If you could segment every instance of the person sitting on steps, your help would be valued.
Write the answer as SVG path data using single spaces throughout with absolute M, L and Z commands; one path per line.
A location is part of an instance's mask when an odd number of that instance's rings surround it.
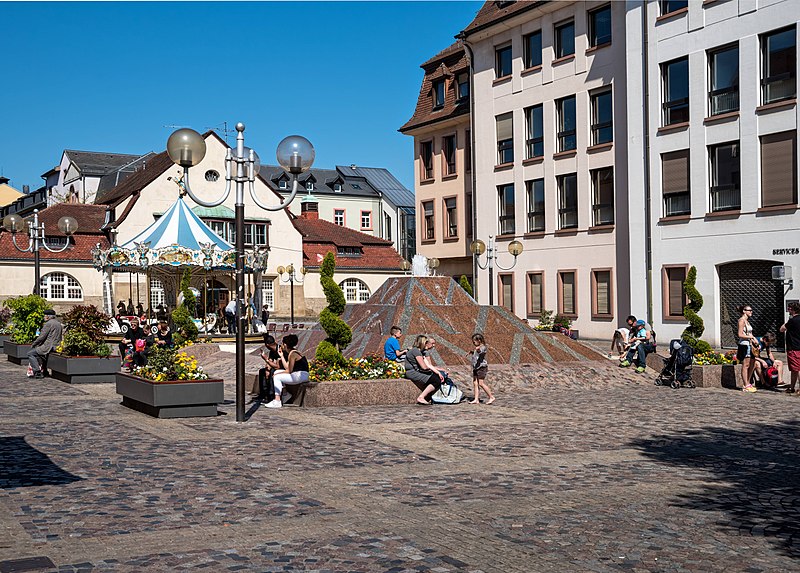
M 307 358 L 296 349 L 298 342 L 298 337 L 292 333 L 283 337 L 279 359 L 282 369 L 275 372 L 273 376 L 274 388 L 274 399 L 265 406 L 271 408 L 278 408 L 282 407 L 281 396 L 284 386 L 289 385 L 297 385 L 305 383 L 309 381 L 309 366 Z M 292 395 L 288 393 L 288 398 L 291 399 Z
M 631 327 L 631 335 L 629 339 L 629 348 L 625 357 L 620 363 L 620 367 L 627 367 L 636 361 L 636 373 L 644 373 L 646 368 L 646 357 L 648 353 L 652 353 L 655 349 L 653 343 L 652 330 L 648 324 L 642 320 L 638 320 L 632 315 L 627 318 L 627 322 Z

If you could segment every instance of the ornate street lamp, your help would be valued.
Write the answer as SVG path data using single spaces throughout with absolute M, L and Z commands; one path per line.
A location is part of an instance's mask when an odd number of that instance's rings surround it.
M 409 270 L 411 269 L 412 265 L 408 260 L 404 259 L 401 264 L 400 267 L 404 274 L 408 274 Z
M 60 218 L 57 224 L 59 230 L 67 236 L 66 242 L 62 248 L 53 248 L 46 244 L 45 223 L 39 223 L 38 214 L 38 208 L 33 211 L 33 220 L 27 223 L 28 244 L 25 248 L 18 246 L 16 238 L 18 233 L 24 230 L 24 221 L 19 215 L 13 214 L 7 215 L 2 222 L 2 227 L 12 233 L 12 242 L 19 252 L 33 252 L 35 273 L 34 294 L 40 295 L 40 247 L 52 253 L 61 253 L 69 247 L 69 238 L 78 230 L 78 222 L 72 217 L 66 216 Z
M 489 271 L 489 305 L 493 305 L 493 294 L 494 290 L 493 275 L 493 270 L 495 265 L 502 270 L 509 270 L 513 269 L 517 262 L 517 258 L 523 251 L 523 246 L 519 241 L 515 240 L 509 243 L 508 247 L 508 251 L 514 258 L 513 263 L 508 267 L 503 267 L 495 262 L 497 255 L 494 238 L 490 234 L 488 249 L 486 243 L 479 239 L 474 240 L 470 246 L 470 250 L 473 254 L 477 265 L 480 269 Z M 480 256 L 486 253 L 486 262 L 482 265 L 480 261 Z
M 300 268 L 300 275 L 297 276 L 295 269 L 291 263 L 286 267 L 280 266 L 276 269 L 282 282 L 290 284 L 290 320 L 293 329 L 295 327 L 294 312 L 294 283 L 302 284 L 307 273 L 307 269 L 304 266 Z M 286 274 L 286 279 L 282 276 Z
M 268 205 L 259 200 L 255 193 L 254 184 L 260 168 L 260 161 L 256 152 L 244 146 L 244 123 L 236 123 L 237 143 L 235 150 L 228 148 L 225 160 L 226 178 L 224 193 L 215 201 L 206 201 L 199 198 L 192 192 L 189 182 L 189 168 L 199 164 L 205 156 L 206 150 L 205 140 L 198 132 L 187 128 L 177 130 L 167 140 L 167 151 L 171 160 L 183 169 L 182 187 L 196 204 L 206 207 L 215 207 L 225 202 L 230 194 L 232 180 L 236 183 L 235 206 L 235 233 L 236 319 L 237 323 L 236 344 L 236 422 L 245 422 L 244 410 L 245 398 L 245 359 L 244 328 L 246 302 L 245 297 L 244 264 L 244 193 L 245 181 L 249 184 L 250 197 L 260 208 L 269 211 L 279 211 L 285 209 L 294 200 L 299 188 L 298 176 L 312 167 L 315 157 L 314 148 L 306 138 L 296 135 L 287 137 L 279 143 L 276 154 L 279 165 L 292 176 L 292 191 L 279 205 Z

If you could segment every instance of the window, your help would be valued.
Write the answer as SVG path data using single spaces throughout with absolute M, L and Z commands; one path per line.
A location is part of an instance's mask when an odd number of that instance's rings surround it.
M 796 149 L 796 131 L 788 131 L 780 133 L 761 136 L 761 180 L 762 206 L 797 205 L 797 172 Z
M 660 0 L 661 15 L 666 15 L 688 7 L 688 0 Z
M 513 146 L 513 120 L 512 113 L 510 112 L 496 117 L 497 144 L 498 152 L 498 165 L 513 163 L 514 159 Z
M 709 154 L 711 165 L 711 207 L 713 212 L 740 209 L 740 179 L 739 146 L 738 141 L 724 144 L 709 147 Z
M 337 246 L 337 255 L 352 257 L 357 257 L 363 254 L 361 247 L 341 246 Z
M 425 236 L 425 240 L 435 240 L 435 233 L 434 206 L 433 201 L 426 201 L 422 203 L 424 220 Z
M 512 184 L 498 186 L 499 206 L 499 235 L 511 235 L 515 234 L 515 206 L 514 185 Z
M 611 5 L 609 4 L 589 12 L 589 43 L 590 47 L 596 47 L 611 43 L 612 39 L 611 16 Z
M 267 228 L 266 224 L 260 223 L 252 223 L 244 222 L 244 243 L 247 245 L 267 245 Z
M 684 288 L 684 283 L 686 279 L 687 270 L 685 266 L 680 266 L 676 267 L 664 267 L 664 282 L 663 286 L 665 291 L 663 297 L 665 309 L 665 317 L 670 318 L 679 318 L 683 319 L 683 309 L 686 303 L 686 298 Z
M 661 167 L 662 175 L 662 188 L 664 203 L 664 217 L 683 215 L 691 214 L 690 190 L 689 149 L 663 154 Z
M 450 238 L 457 237 L 458 235 L 457 212 L 457 200 L 455 197 L 452 197 L 444 199 L 444 203 L 446 223 L 446 236 Z
M 558 298 L 558 313 L 572 317 L 577 317 L 576 286 L 576 275 L 575 271 L 560 271 L 558 274 L 559 297 Z
M 596 145 L 613 142 L 613 125 L 612 94 L 612 90 L 606 90 L 591 95 L 591 124 L 592 145 Z
M 496 78 L 501 78 L 512 75 L 512 48 L 510 44 L 495 49 L 495 68 Z
M 663 125 L 670 125 L 689 121 L 688 58 L 684 57 L 667 63 L 662 64 L 663 102 L 662 106 L 663 114 Z
M 544 307 L 543 274 L 542 272 L 533 272 L 527 274 L 528 286 L 528 316 L 539 317 Z
M 545 209 L 544 186 L 544 179 L 538 179 L 526 182 L 527 208 L 527 232 L 541 232 L 545 230 Z
M 420 142 L 420 150 L 422 173 L 422 180 L 430 180 L 434 178 L 433 163 L 433 142 L 431 141 Z M 356 184 L 353 184 L 353 188 L 360 189 L 360 186 L 356 187 Z
M 577 145 L 576 140 L 576 100 L 575 95 L 556 101 L 557 112 L 558 116 L 558 152 L 575 150 Z
M 557 181 L 559 196 L 559 229 L 570 229 L 578 227 L 578 209 L 577 186 L 577 174 L 574 173 L 565 175 L 558 176 Z
M 738 44 L 714 51 L 709 53 L 709 72 L 710 76 L 709 107 L 709 115 L 712 116 L 739 110 L 739 55 Z
M 471 172 L 471 134 L 470 130 L 466 130 L 465 135 L 465 147 L 464 156 L 465 172 Z
M 339 193 L 343 192 L 342 191 L 342 187 L 341 183 L 334 183 L 333 188 L 334 192 Z
M 457 98 L 459 102 L 465 100 L 469 97 L 469 74 L 466 72 L 457 75 Z
M 345 226 L 345 209 L 334 209 L 334 224 L 341 226 Z
M 227 240 L 227 223 L 223 221 L 208 221 L 207 223 L 213 232 L 218 235 L 221 239 Z
M 525 67 L 526 69 L 541 66 L 542 62 L 542 46 L 541 31 L 537 31 L 524 37 L 524 49 Z
M 367 301 L 370 296 L 370 291 L 366 284 L 362 281 L 356 278 L 349 278 L 341 282 L 339 286 L 343 289 L 346 301 L 350 303 L 362 303 Z
M 762 36 L 762 52 L 763 56 L 762 73 L 762 103 L 766 104 L 795 97 L 796 93 L 796 35 L 795 26 Z
M 367 211 L 361 210 L 361 230 L 368 230 L 372 229 L 372 211 Z
M 592 189 L 593 204 L 592 202 L 593 220 L 593 226 L 614 224 L 614 185 L 613 168 L 609 167 L 591 171 Z
M 451 175 L 456 173 L 456 135 L 450 135 L 448 136 L 444 136 L 442 140 L 443 152 L 443 158 L 445 171 L 445 175 Z
M 543 106 L 541 104 L 525 109 L 527 127 L 526 144 L 526 158 L 542 157 L 544 154 L 544 147 L 543 142 L 544 138 L 543 129 Z
M 500 298 L 499 302 L 501 306 L 513 313 L 514 311 L 513 274 L 500 274 L 498 277 L 500 285 Z
M 433 109 L 438 109 L 444 106 L 445 102 L 445 81 L 442 79 L 434 82 L 433 87 Z
M 155 278 L 151 278 L 150 283 L 150 288 L 149 305 L 151 309 L 155 309 L 158 305 L 166 305 L 165 289 L 161 280 Z
M 306 189 L 308 192 L 312 192 L 314 189 L 314 182 L 312 181 L 308 181 L 306 184 Z
M 253 224 L 244 223 L 244 243 L 247 245 L 253 245 Z
M 611 274 L 611 270 L 592 270 L 592 315 L 598 317 L 612 317 L 612 295 Z
M 574 39 L 575 41 L 574 27 L 574 23 L 571 19 L 570 21 L 561 23 L 555 26 L 555 49 L 556 58 L 562 58 L 574 54 L 575 50 Z
M 255 245 L 268 245 L 267 236 L 267 224 L 254 224 L 255 234 Z
M 262 303 L 267 306 L 267 308 L 270 312 L 274 310 L 274 284 L 273 280 L 267 279 L 262 280 Z
M 392 241 L 392 218 L 388 213 L 384 213 L 384 221 L 385 237 L 387 240 Z
M 82 286 L 73 276 L 60 272 L 55 272 L 44 275 L 40 280 L 40 295 L 47 300 L 83 300 Z
M 288 189 L 288 181 L 284 179 L 283 179 L 279 181 L 279 189 Z
M 205 172 L 204 176 L 206 181 L 212 182 L 216 182 L 219 178 L 219 173 L 215 170 L 209 170 Z

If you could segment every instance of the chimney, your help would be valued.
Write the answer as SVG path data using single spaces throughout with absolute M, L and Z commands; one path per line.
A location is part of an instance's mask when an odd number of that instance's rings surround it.
M 26 194 L 30 193 L 30 186 L 28 185 L 23 185 L 22 191 Z
M 356 170 L 357 166 L 356 164 L 351 164 L 350 166 L 352 170 Z
M 4 184 L 8 184 L 10 180 L 9 178 L 2 176 L 0 176 L 0 185 Z
M 301 200 L 301 218 L 309 220 L 318 220 L 319 218 L 317 199 L 313 195 L 309 194 Z

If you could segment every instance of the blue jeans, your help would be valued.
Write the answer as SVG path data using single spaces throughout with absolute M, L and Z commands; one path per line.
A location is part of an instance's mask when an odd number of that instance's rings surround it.
M 631 362 L 636 362 L 638 366 L 645 367 L 646 365 L 646 355 L 654 351 L 653 345 L 649 343 L 641 343 L 635 348 L 630 348 L 624 360 Z

